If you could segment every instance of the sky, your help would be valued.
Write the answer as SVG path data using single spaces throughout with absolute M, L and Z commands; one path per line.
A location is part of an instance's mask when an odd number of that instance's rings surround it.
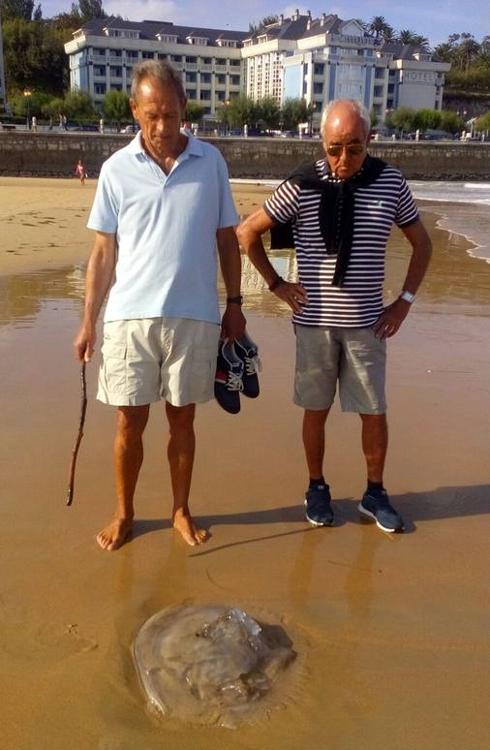
M 267 15 L 283 13 L 287 18 L 297 8 L 303 13 L 310 9 L 313 17 L 318 17 L 323 13 L 336 13 L 341 19 L 359 18 L 368 21 L 375 16 L 383 16 L 396 30 L 409 29 L 428 38 L 432 47 L 444 41 L 453 33 L 470 32 L 480 42 L 485 35 L 490 35 L 490 3 L 479 0 L 438 0 L 413 0 L 397 3 L 387 0 L 336 0 L 331 4 L 317 0 L 307 0 L 306 6 L 294 2 L 289 4 L 276 0 L 248 0 L 242 3 L 232 0 L 104 0 L 103 7 L 108 14 L 118 14 L 130 20 L 148 20 L 169 21 L 184 25 L 240 30 L 248 30 L 248 22 L 257 22 Z M 71 8 L 71 0 L 40 0 L 44 17 L 48 18 Z

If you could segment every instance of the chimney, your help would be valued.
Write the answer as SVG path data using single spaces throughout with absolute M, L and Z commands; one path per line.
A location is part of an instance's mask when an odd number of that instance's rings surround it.
M 326 22 L 326 14 L 324 13 L 321 14 L 320 22 L 320 26 L 324 26 Z
M 284 14 L 280 14 L 280 24 L 282 25 L 284 22 Z
M 293 20 L 298 20 L 300 16 L 299 9 L 297 9 L 296 8 L 295 13 L 293 17 Z

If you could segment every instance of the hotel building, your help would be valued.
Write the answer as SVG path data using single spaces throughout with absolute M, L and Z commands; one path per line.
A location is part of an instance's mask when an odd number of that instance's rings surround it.
M 244 32 L 177 26 L 169 22 L 146 21 L 132 22 L 114 18 L 91 20 L 73 34 L 73 39 L 65 45 L 65 51 L 69 55 L 70 81 L 71 88 L 88 92 L 99 106 L 109 90 L 130 92 L 132 65 L 146 59 L 167 59 L 181 72 L 188 99 L 198 102 L 203 108 L 205 116 L 214 117 L 218 108 L 242 91 L 242 64 L 241 51 L 243 39 L 248 35 Z
M 203 107 L 205 117 L 213 119 L 226 102 L 242 93 L 256 100 L 271 96 L 281 105 L 287 98 L 302 98 L 311 106 L 313 125 L 318 127 L 321 110 L 327 102 L 337 98 L 360 99 L 382 122 L 387 112 L 400 106 L 441 109 L 445 73 L 450 69 L 450 64 L 433 62 L 430 55 L 413 46 L 380 40 L 367 33 L 357 20 L 344 21 L 332 13 L 313 20 L 310 12 L 302 14 L 297 11 L 289 18 L 281 17 L 276 22 L 261 28 L 252 34 L 245 32 L 176 26 L 169 22 L 144 21 L 139 23 L 112 18 L 92 20 L 75 32 L 65 48 L 70 60 L 71 88 L 87 91 L 99 105 L 109 90 L 129 91 L 132 66 L 142 59 L 168 59 L 182 74 L 187 96 Z

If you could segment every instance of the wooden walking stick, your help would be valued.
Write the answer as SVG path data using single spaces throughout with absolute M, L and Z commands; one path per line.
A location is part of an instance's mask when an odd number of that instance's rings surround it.
M 72 503 L 74 492 L 74 487 L 75 471 L 78 452 L 83 435 L 83 431 L 85 420 L 87 404 L 86 383 L 85 369 L 86 365 L 85 361 L 82 362 L 80 376 L 81 384 L 81 409 L 78 432 L 73 450 L 69 476 L 69 484 L 66 501 L 66 505 L 70 506 Z

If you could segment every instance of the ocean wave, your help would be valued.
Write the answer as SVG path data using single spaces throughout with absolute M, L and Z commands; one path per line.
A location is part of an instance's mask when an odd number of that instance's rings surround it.
M 416 200 L 437 204 L 436 212 L 440 217 L 437 223 L 440 228 L 466 238 L 474 246 L 467 251 L 471 256 L 483 259 L 490 263 L 490 211 L 484 207 L 490 206 L 490 182 L 473 182 L 413 181 L 409 180 L 409 185 Z M 253 184 L 270 187 L 272 190 L 280 184 L 281 180 L 268 180 L 232 179 L 231 183 L 244 184 Z

